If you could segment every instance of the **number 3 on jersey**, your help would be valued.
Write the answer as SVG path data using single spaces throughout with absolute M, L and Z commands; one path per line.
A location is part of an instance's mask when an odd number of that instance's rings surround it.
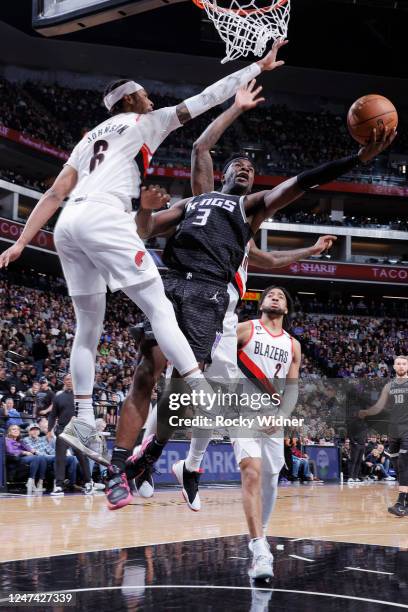
M 108 148 L 108 142 L 104 140 L 99 140 L 94 143 L 94 154 L 91 158 L 89 168 L 89 173 L 92 173 L 96 167 L 103 163 L 105 157 L 104 153 Z
M 204 226 L 205 226 L 208 220 L 209 216 L 211 212 L 211 209 L 208 209 L 198 208 L 196 212 L 201 213 L 195 217 L 196 220 L 192 222 L 193 225 Z

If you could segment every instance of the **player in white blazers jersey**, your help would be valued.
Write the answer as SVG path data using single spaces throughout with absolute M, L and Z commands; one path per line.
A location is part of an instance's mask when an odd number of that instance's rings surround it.
M 61 436 L 67 443 L 101 463 L 107 462 L 95 449 L 99 447 L 92 401 L 96 352 L 104 319 L 107 285 L 113 291 L 121 289 L 149 318 L 157 340 L 167 358 L 171 360 L 193 388 L 205 384 L 196 359 L 177 323 L 172 305 L 166 297 L 158 270 L 137 233 L 132 212 L 132 201 L 140 198 L 143 175 L 154 152 L 170 133 L 186 122 L 228 99 L 242 86 L 265 70 L 272 70 L 285 63 L 276 59 L 277 52 L 286 41 L 276 41 L 272 49 L 263 59 L 227 76 L 176 106 L 155 110 L 143 86 L 131 80 L 118 81 L 108 86 L 103 99 L 105 106 L 112 116 L 88 132 L 77 145 L 53 185 L 41 198 L 29 218 L 22 234 L 15 244 L 0 255 L 0 267 L 6 266 L 19 257 L 26 246 L 67 198 L 67 203 L 59 218 L 54 235 L 55 243 L 75 310 L 77 326 L 70 360 L 77 414 L 67 426 Z M 144 194 L 143 210 L 165 203 L 157 192 Z M 117 469 L 116 480 L 126 480 Z
M 246 378 L 249 384 L 243 388 L 246 392 L 259 394 L 259 390 L 273 395 L 278 390 L 282 402 L 275 408 L 271 402 L 271 413 L 288 417 L 296 405 L 298 392 L 297 385 L 301 360 L 301 344 L 283 329 L 285 319 L 292 310 L 292 300 L 287 291 L 281 287 L 271 286 L 263 292 L 259 305 L 261 315 L 260 319 L 243 322 L 238 325 L 238 364 L 241 372 Z M 255 424 L 250 431 L 231 432 L 231 439 L 236 459 L 241 471 L 243 505 L 250 536 L 249 548 L 254 556 L 249 574 L 253 579 L 265 579 L 273 576 L 273 558 L 266 539 L 266 530 L 276 499 L 279 473 L 284 464 L 284 453 L 283 430 L 276 429 L 272 434 Z

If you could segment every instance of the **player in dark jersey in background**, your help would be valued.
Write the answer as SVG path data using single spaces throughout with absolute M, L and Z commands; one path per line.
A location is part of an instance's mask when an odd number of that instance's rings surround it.
M 385 385 L 376 404 L 365 410 L 359 411 L 359 416 L 363 418 L 376 415 L 388 407 L 390 415 L 389 432 L 389 447 L 390 457 L 398 465 L 399 495 L 395 504 L 388 508 L 389 512 L 399 517 L 408 516 L 408 356 L 397 356 L 394 361 L 395 378 Z
M 243 259 L 247 243 L 259 228 L 264 220 L 300 197 L 308 190 L 335 179 L 358 165 L 369 161 L 390 145 L 395 136 L 395 132 L 384 131 L 377 142 L 375 129 L 368 145 L 361 148 L 358 154 L 327 163 L 287 180 L 273 189 L 251 194 L 255 172 L 254 167 L 246 156 L 238 156 L 228 161 L 223 171 L 221 192 L 213 191 L 181 201 L 167 210 L 152 214 L 152 210 L 140 208 L 136 220 L 139 234 L 144 238 L 165 234 L 176 227 L 176 231 L 167 244 L 163 258 L 170 271 L 164 280 L 166 293 L 173 304 L 180 327 L 184 332 L 195 355 L 201 366 L 210 361 L 212 348 L 218 332 L 222 330 L 223 319 L 229 302 L 227 287 Z M 147 457 L 151 463 L 160 456 L 164 445 L 155 436 L 142 447 L 139 457 L 131 458 L 133 462 Z M 107 488 L 108 505 L 112 509 L 119 507 L 122 496 L 122 480 L 116 477 Z M 116 446 L 112 458 L 112 463 L 120 472 L 126 468 L 131 472 L 129 461 L 130 449 Z M 163 415 L 168 410 L 168 399 L 164 393 L 159 405 Z M 128 417 L 125 423 L 129 433 L 138 434 Z M 182 478 L 195 478 L 196 474 L 185 471 Z M 141 467 L 136 466 L 135 475 Z

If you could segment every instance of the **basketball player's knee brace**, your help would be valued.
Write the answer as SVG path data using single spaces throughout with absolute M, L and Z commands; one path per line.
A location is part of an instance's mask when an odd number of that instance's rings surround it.
M 399 486 L 408 486 L 408 449 L 401 449 L 399 455 L 398 464 L 399 462 Z

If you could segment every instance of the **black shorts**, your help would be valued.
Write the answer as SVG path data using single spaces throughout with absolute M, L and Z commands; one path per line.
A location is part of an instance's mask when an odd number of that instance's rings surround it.
M 389 437 L 389 452 L 391 456 L 395 458 L 402 452 L 408 452 L 408 427 L 405 425 L 403 428 L 402 426 L 390 428 Z
M 174 308 L 178 323 L 192 349 L 197 361 L 211 364 L 211 357 L 213 346 L 218 336 L 222 334 L 224 317 L 229 303 L 229 296 L 226 285 L 205 280 L 189 279 L 177 274 L 168 273 L 163 279 L 165 291 Z

